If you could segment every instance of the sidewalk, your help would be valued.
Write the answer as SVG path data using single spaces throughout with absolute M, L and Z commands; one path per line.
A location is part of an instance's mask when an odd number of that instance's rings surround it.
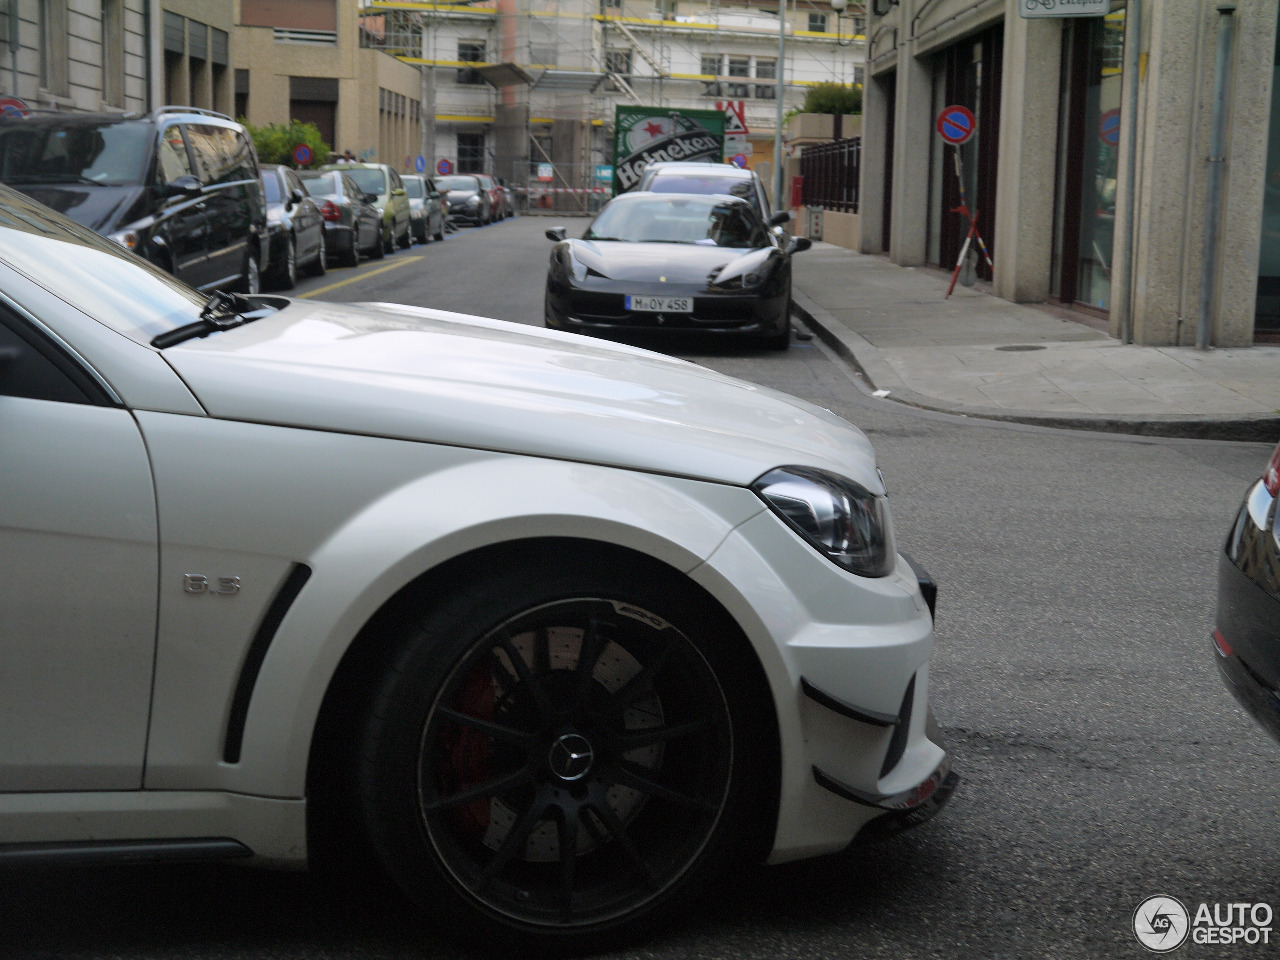
M 924 408 L 971 416 L 1060 427 L 1152 435 L 1277 442 L 1280 438 L 1280 345 L 1200 351 L 1192 347 L 1145 347 L 1122 344 L 1101 330 L 1040 307 L 1015 304 L 958 284 L 950 299 L 944 299 L 948 278 L 939 271 L 899 267 L 883 257 L 862 255 L 827 243 L 815 243 L 811 250 L 793 257 L 793 294 L 798 314 L 819 336 L 861 371 L 874 391 L 889 391 L 886 398 Z

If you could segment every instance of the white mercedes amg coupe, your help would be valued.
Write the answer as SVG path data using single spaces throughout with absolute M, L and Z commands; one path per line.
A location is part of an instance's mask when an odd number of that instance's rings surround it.
M 896 548 L 885 490 L 866 437 L 827 410 L 654 353 L 511 323 L 388 304 L 354 306 L 194 292 L 121 248 L 3 187 L 0 194 L 0 862 L 39 862 L 47 858 L 236 858 L 287 867 L 337 851 L 364 851 L 445 929 L 542 947 L 612 943 L 654 928 L 654 919 L 743 858 L 776 862 L 842 850 L 862 831 L 911 827 L 940 809 L 958 780 L 935 734 L 927 701 L 934 584 Z

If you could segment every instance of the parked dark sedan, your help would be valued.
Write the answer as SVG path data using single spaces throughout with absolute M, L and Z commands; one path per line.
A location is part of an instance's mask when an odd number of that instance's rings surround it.
M 1217 613 L 1213 637 L 1217 666 L 1227 687 L 1248 713 L 1271 735 L 1280 740 L 1280 521 L 1277 517 L 1277 502 L 1280 497 L 1280 445 L 1272 454 L 1263 476 L 1248 491 L 1228 537 L 1224 554 L 1219 558 Z
M 768 226 L 786 221 L 788 214 L 777 214 L 766 226 L 747 201 L 720 195 L 630 193 L 614 198 L 601 210 L 581 239 L 567 239 L 563 226 L 547 230 L 547 237 L 558 242 L 552 252 L 546 287 L 545 320 L 547 327 L 591 333 L 669 329 L 698 330 L 753 338 L 776 350 L 786 350 L 790 340 L 791 254 L 810 247 L 806 238 L 775 238 Z
M 323 222 L 319 208 L 309 195 L 294 170 L 280 165 L 265 164 L 261 167 L 267 205 L 268 231 L 273 269 L 268 277 L 278 288 L 289 289 L 295 286 L 300 267 L 315 275 L 323 275 L 326 269 L 326 255 Z
M 490 197 L 475 175 L 451 175 L 437 178 L 437 184 L 447 200 L 450 219 L 456 223 L 483 225 L 489 223 L 492 218 L 492 206 Z
M 327 255 L 343 265 L 357 266 L 362 255 L 375 259 L 381 259 L 385 254 L 381 238 L 383 219 L 379 211 L 351 177 L 337 170 L 324 172 L 304 171 L 298 173 L 304 187 L 319 206 L 324 225 Z

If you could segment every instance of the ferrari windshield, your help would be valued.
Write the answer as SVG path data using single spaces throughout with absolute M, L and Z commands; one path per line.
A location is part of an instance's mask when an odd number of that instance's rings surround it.
M 639 189 L 657 193 L 685 193 L 730 195 L 743 198 L 751 204 L 758 214 L 763 214 L 759 207 L 759 198 L 752 179 L 725 175 L 705 174 L 660 173 L 652 176 Z
M 770 242 L 765 228 L 748 203 L 723 197 L 667 194 L 629 194 L 616 198 L 607 204 L 582 237 L 588 240 L 708 245 L 723 247 L 752 249 L 768 246 Z
M 157 335 L 198 320 L 207 298 L 172 276 L 86 228 L 8 188 L 0 186 L 0 260 L 86 314 L 140 343 L 148 343 Z

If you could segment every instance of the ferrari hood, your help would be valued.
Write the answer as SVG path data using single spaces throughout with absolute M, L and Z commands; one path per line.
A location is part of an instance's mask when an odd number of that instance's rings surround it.
M 769 256 L 769 247 L 757 250 L 721 247 L 710 244 L 644 243 L 577 240 L 571 242 L 572 255 L 589 269 L 609 279 L 621 281 L 637 281 L 651 283 L 659 277 L 665 277 L 667 283 L 705 285 L 709 275 L 719 272 L 735 261 L 746 258 L 761 262 Z
M 608 465 L 743 485 L 776 466 L 805 465 L 834 471 L 882 493 L 871 446 L 862 433 L 832 413 L 789 396 L 653 352 L 514 323 L 392 304 L 293 304 L 268 318 L 166 349 L 163 354 L 212 417 L 390 437 Z

